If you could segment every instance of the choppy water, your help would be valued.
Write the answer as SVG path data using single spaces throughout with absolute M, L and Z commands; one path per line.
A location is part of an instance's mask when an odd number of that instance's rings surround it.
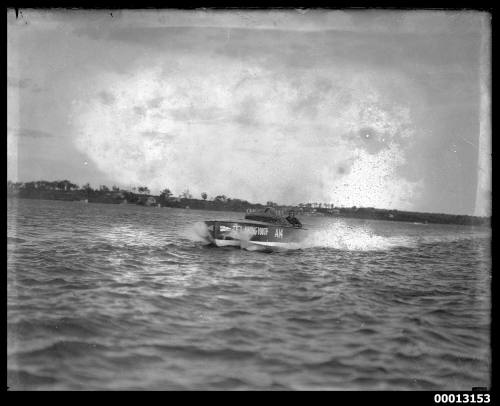
M 469 227 L 303 217 L 313 232 L 300 249 L 269 253 L 207 247 L 196 241 L 193 224 L 204 219 L 241 218 L 241 214 L 130 206 L 30 200 L 12 200 L 8 202 L 8 384 L 11 389 L 292 389 L 456 389 L 469 390 L 474 386 L 490 386 L 490 230 Z

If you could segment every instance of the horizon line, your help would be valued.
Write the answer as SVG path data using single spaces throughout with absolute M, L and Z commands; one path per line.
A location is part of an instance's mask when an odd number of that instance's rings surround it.
M 302 202 L 294 204 L 282 204 L 268 200 L 278 206 L 289 207 L 299 207 L 299 205 L 326 204 L 334 206 L 330 209 L 354 209 L 352 208 L 361 209 L 370 209 L 402 212 L 411 213 L 432 214 L 454 216 L 463 216 L 479 218 L 491 218 L 491 214 L 484 216 L 477 216 L 470 214 L 447 213 L 441 212 L 416 211 L 412 210 L 405 210 L 390 208 L 383 208 L 372 206 L 346 206 L 342 205 L 338 206 L 333 203 L 321 202 Z M 14 182 L 8 178 L 7 182 L 16 183 L 24 183 L 47 182 L 51 183 L 60 182 L 64 182 L 66 181 L 75 185 L 81 190 L 81 187 L 88 183 L 91 187 L 91 182 L 86 182 L 81 185 L 78 184 L 66 179 L 50 181 L 46 180 L 18 181 Z M 268 204 L 260 203 L 254 203 L 247 200 L 236 197 L 231 197 L 221 194 L 222 195 L 210 196 L 212 200 L 219 196 L 224 196 L 232 200 L 240 200 L 252 204 L 259 204 L 265 206 Z M 113 184 L 111 187 L 115 186 L 119 188 L 118 192 L 121 191 L 127 191 L 133 193 L 130 189 L 123 189 L 119 186 Z M 179 196 L 174 196 L 179 198 L 197 200 L 207 200 L 205 199 L 199 199 L 192 197 L 188 198 Z M 109 189 L 108 192 L 114 192 L 107 185 L 101 184 L 97 186 L 104 186 Z M 138 186 L 131 187 L 133 188 L 146 187 L 149 191 L 149 186 Z M 151 192 L 149 196 L 155 196 Z M 165 189 L 171 190 L 167 186 Z M 94 189 L 92 190 L 101 191 L 98 189 Z M 162 195 L 159 192 L 157 196 Z M 186 189 L 189 193 L 189 188 Z

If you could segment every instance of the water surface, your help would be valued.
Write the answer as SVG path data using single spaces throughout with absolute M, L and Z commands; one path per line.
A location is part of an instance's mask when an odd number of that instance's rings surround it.
M 300 249 L 267 253 L 205 246 L 197 239 L 192 226 L 203 219 L 239 219 L 242 213 L 219 212 L 21 199 L 8 201 L 8 331 L 8 384 L 11 389 L 165 389 L 253 390 L 322 389 L 344 390 L 425 389 L 469 390 L 474 386 L 490 386 L 490 230 L 473 227 L 310 217 L 300 218 L 313 231 Z

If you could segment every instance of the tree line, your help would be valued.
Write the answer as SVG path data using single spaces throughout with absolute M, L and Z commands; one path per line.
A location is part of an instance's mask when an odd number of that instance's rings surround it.
M 46 192 L 52 192 L 60 195 L 66 193 L 79 193 L 80 196 L 109 196 L 122 197 L 129 202 L 134 202 L 138 201 L 143 197 L 151 196 L 163 203 L 184 200 L 200 200 L 193 197 L 188 188 L 176 197 L 169 188 L 163 189 L 158 195 L 152 196 L 150 189 L 146 186 L 135 186 L 128 189 L 123 189 L 113 184 L 110 188 L 106 185 L 100 185 L 95 189 L 88 183 L 80 186 L 68 180 L 45 181 L 45 180 L 25 182 L 15 182 L 8 180 L 7 185 L 7 190 L 8 194 L 19 194 L 26 197 L 43 194 Z M 202 192 L 200 195 L 202 201 L 211 201 L 219 203 L 240 206 L 245 204 L 252 205 L 250 202 L 240 199 L 227 197 L 226 195 L 218 195 L 210 199 L 206 192 Z
M 146 186 L 135 186 L 128 189 L 123 189 L 115 185 L 109 187 L 105 185 L 100 185 L 95 189 L 88 183 L 80 186 L 68 180 L 45 181 L 45 180 L 25 182 L 13 182 L 8 180 L 7 188 L 9 193 L 22 191 L 29 192 L 41 192 L 45 191 L 64 192 L 74 192 L 79 191 L 84 192 L 88 195 L 115 193 L 120 193 L 129 197 L 136 195 L 151 196 L 151 190 Z M 253 204 L 245 200 L 229 197 L 223 194 L 210 198 L 206 192 L 202 192 L 200 195 L 202 201 L 212 201 L 220 203 L 227 204 L 232 202 L 237 204 Z M 176 197 L 169 188 L 164 188 L 156 197 L 163 201 L 175 200 L 179 199 L 190 200 L 194 199 L 188 188 Z M 335 206 L 330 203 L 300 203 L 297 207 L 303 209 L 320 208 L 334 208 Z M 278 203 L 271 201 L 267 201 L 265 206 L 272 207 L 279 207 Z
M 301 203 L 296 206 L 284 206 L 272 201 L 267 201 L 265 205 L 257 203 L 251 203 L 246 200 L 220 195 L 210 198 L 205 191 L 200 194 L 201 199 L 194 199 L 188 188 L 175 198 L 170 188 L 164 188 L 159 195 L 152 196 L 150 189 L 146 186 L 135 186 L 127 190 L 114 185 L 110 187 L 102 184 L 93 189 L 89 183 L 80 186 L 68 180 L 19 182 L 7 181 L 7 195 L 25 198 L 65 200 L 85 200 L 89 202 L 106 203 L 128 203 L 148 205 L 157 205 L 171 207 L 216 210 L 244 211 L 250 209 L 260 209 L 267 206 L 285 209 L 293 208 L 300 213 L 328 215 L 341 217 L 429 223 L 438 223 L 478 225 L 490 225 L 490 217 L 481 217 L 435 213 L 426 213 L 381 209 L 370 207 L 337 207 L 330 203 Z

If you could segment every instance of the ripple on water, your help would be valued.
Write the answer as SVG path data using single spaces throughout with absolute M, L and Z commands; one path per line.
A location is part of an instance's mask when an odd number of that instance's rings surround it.
M 253 389 L 281 390 L 286 389 L 411 389 L 422 390 L 469 389 L 473 386 L 490 386 L 490 337 L 489 333 L 490 281 L 489 234 L 466 227 L 351 220 L 313 219 L 319 232 L 298 250 L 267 253 L 212 248 L 192 239 L 184 231 L 203 218 L 239 218 L 239 213 L 152 209 L 130 205 L 78 205 L 70 202 L 20 201 L 8 208 L 8 385 L 13 389 Z

